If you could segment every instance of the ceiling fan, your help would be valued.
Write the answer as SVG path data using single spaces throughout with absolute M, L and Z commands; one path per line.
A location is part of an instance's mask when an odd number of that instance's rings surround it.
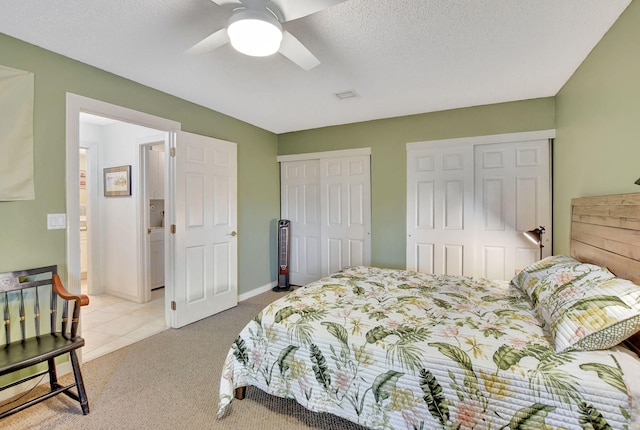
M 310 15 L 340 3 L 346 0 L 210 0 L 218 5 L 230 10 L 231 14 L 226 28 L 220 29 L 190 48 L 187 52 L 195 54 L 209 52 L 229 43 L 239 52 L 252 56 L 267 56 L 279 52 L 300 67 L 307 71 L 320 64 L 319 60 L 296 38 L 282 27 L 283 23 Z

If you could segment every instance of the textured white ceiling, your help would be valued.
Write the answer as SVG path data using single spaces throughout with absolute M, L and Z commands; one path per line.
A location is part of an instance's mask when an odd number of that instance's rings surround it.
M 350 0 L 314 14 L 283 25 L 315 54 L 322 64 L 306 73 L 280 54 L 265 58 L 249 58 L 233 51 L 229 45 L 204 55 L 186 55 L 191 46 L 225 25 L 230 12 L 208 0 L 3 0 L 0 10 L 0 32 L 182 98 L 277 133 L 456 108 L 555 95 L 632 0 Z M 340 101 L 333 93 L 354 90 L 358 97 Z

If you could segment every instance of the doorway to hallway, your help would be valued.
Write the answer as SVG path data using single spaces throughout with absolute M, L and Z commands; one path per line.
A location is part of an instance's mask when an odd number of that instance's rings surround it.
M 150 225 L 151 215 L 140 217 L 137 210 L 140 198 L 144 200 L 141 206 L 150 210 L 150 194 L 146 189 L 147 179 L 139 188 L 139 192 L 124 197 L 112 198 L 105 197 L 102 170 L 115 164 L 139 166 L 142 179 L 152 170 L 155 175 L 153 183 L 164 182 L 156 177 L 162 174 L 156 169 L 149 169 L 146 158 L 141 164 L 136 159 L 139 150 L 147 140 L 164 143 L 165 134 L 161 131 L 81 112 L 79 126 L 79 194 L 80 276 L 81 292 L 90 296 L 91 302 L 89 307 L 83 309 L 83 336 L 87 342 L 82 354 L 85 361 L 102 355 L 164 330 L 167 326 L 165 320 L 164 273 L 160 275 L 154 292 L 149 284 L 150 261 L 149 242 L 141 256 L 132 260 L 141 262 L 140 268 L 144 275 L 140 286 L 137 277 L 125 278 L 122 284 L 114 283 L 112 274 L 114 266 L 121 267 L 117 260 L 123 249 L 137 249 L 131 244 L 136 231 L 147 229 Z M 163 207 L 164 189 L 154 188 L 153 201 L 159 208 Z M 159 270 L 163 271 L 164 263 Z

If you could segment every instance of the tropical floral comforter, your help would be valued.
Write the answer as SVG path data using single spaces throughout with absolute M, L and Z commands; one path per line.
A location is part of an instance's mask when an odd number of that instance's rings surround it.
M 556 353 L 525 295 L 507 283 L 461 277 L 435 276 L 415 272 L 354 266 L 295 290 L 265 308 L 243 329 L 229 351 L 221 377 L 218 417 L 222 417 L 233 396 L 234 388 L 252 385 L 276 396 L 292 398 L 310 410 L 332 413 L 370 428 L 383 429 L 609 429 L 630 429 L 632 399 L 624 379 L 624 371 L 613 351 Z

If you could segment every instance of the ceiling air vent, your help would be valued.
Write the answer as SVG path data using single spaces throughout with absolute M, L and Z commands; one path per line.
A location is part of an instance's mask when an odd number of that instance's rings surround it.
M 349 99 L 358 97 L 358 95 L 355 91 L 351 90 L 346 90 L 348 91 L 345 91 L 334 93 L 335 97 L 341 100 Z

